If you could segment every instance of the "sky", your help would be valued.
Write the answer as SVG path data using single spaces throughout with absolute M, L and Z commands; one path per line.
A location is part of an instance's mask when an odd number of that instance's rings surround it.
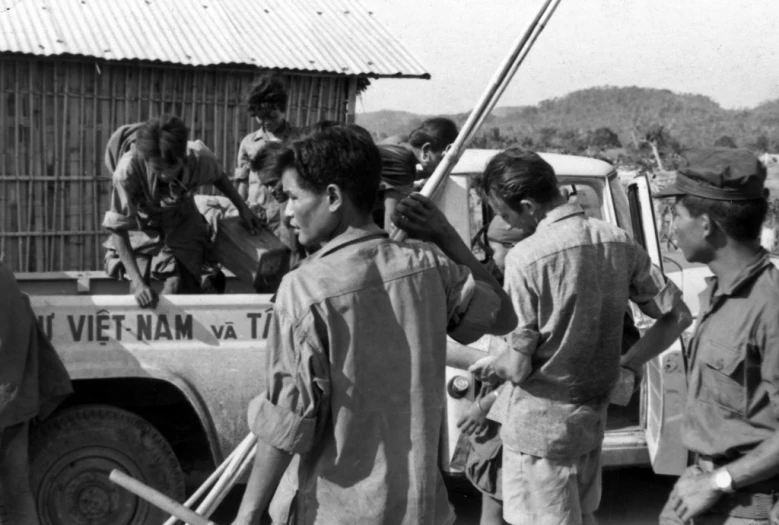
M 779 98 L 779 1 L 773 0 L 562 0 L 546 29 L 542 33 L 497 106 L 530 105 L 574 91 L 596 86 L 639 86 L 706 95 L 725 108 L 750 108 L 764 101 Z M 432 80 L 376 79 L 358 102 L 357 113 L 389 109 L 425 114 L 465 112 L 475 105 L 499 65 L 540 6 L 542 0 L 363 0 L 365 6 L 421 63 L 432 76 Z

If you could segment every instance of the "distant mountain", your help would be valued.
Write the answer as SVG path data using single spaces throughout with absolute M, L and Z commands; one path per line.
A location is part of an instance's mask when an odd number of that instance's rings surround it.
M 481 129 L 482 133 L 498 134 L 504 137 L 529 137 L 535 139 L 552 128 L 562 132 L 574 132 L 582 135 L 599 128 L 609 128 L 616 133 L 623 144 L 629 144 L 635 135 L 654 125 L 661 125 L 675 139 L 685 146 L 712 145 L 723 136 L 731 137 L 738 146 L 775 151 L 779 146 L 779 99 L 763 103 L 752 109 L 727 110 L 704 95 L 674 93 L 668 90 L 634 87 L 598 87 L 573 92 L 565 96 L 543 101 L 536 106 L 498 107 Z M 379 138 L 409 131 L 427 116 L 407 112 L 381 111 L 357 115 L 357 123 L 364 126 Z M 462 125 L 468 114 L 446 115 Z

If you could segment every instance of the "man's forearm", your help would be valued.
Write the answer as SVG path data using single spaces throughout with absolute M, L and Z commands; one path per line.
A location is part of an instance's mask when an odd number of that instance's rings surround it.
M 475 279 L 489 285 L 497 294 L 501 302 L 498 316 L 491 332 L 496 335 L 503 335 L 514 329 L 517 323 L 517 318 L 510 299 L 500 284 L 484 265 L 479 262 L 454 229 L 440 236 L 435 243 L 451 260 L 458 264 L 468 267 Z
M 112 240 L 117 253 L 124 267 L 127 276 L 131 282 L 135 284 L 143 281 L 137 262 L 133 254 L 128 231 L 124 230 L 112 230 Z
M 679 302 L 673 309 L 654 323 L 639 341 L 635 343 L 621 359 L 621 365 L 634 370 L 638 370 L 648 361 L 667 349 L 679 338 L 686 328 L 690 326 L 692 319 L 690 311 L 683 302 Z
M 244 494 L 237 516 L 234 522 L 235 525 L 259 525 L 262 515 L 267 507 L 285 471 L 291 462 L 292 456 L 286 452 L 269 445 L 262 440 L 258 440 L 254 463 Z
M 779 431 L 775 431 L 769 438 L 765 440 L 754 449 L 742 457 L 726 466 L 727 471 L 731 474 L 733 485 L 736 489 L 743 489 L 757 482 L 771 478 L 779 474 Z
M 238 191 L 225 174 L 222 175 L 213 185 L 230 200 L 236 207 L 240 211 L 244 211 L 244 209 L 248 207 L 245 201 L 241 196 Z

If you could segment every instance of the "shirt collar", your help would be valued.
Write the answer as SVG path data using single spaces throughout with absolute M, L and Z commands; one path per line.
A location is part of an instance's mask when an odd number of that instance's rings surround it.
M 738 292 L 743 286 L 749 282 L 764 270 L 764 269 L 772 264 L 768 252 L 761 248 L 758 254 L 746 265 L 728 285 L 720 287 L 716 276 L 710 276 L 705 279 L 707 283 L 711 296 L 729 296 Z
M 369 226 L 362 228 L 349 227 L 346 231 L 328 242 L 314 254 L 309 258 L 314 259 L 321 258 L 349 245 L 361 242 L 370 238 L 388 238 L 388 233 L 374 224 L 370 224 Z
M 538 224 L 537 229 L 548 227 L 552 224 L 577 215 L 584 215 L 584 210 L 580 205 L 571 203 L 566 203 L 555 208 L 549 211 L 544 218 Z
M 281 140 L 284 140 L 291 129 L 289 125 L 288 121 L 285 120 L 282 124 L 277 130 L 272 133 L 273 137 L 275 137 Z M 254 132 L 253 137 L 255 141 L 266 139 L 270 133 L 265 130 L 264 126 L 261 126 L 258 130 Z

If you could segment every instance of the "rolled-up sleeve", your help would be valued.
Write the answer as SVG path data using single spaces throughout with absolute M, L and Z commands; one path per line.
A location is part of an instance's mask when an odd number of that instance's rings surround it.
M 630 298 L 641 310 L 645 314 L 652 318 L 657 319 L 668 313 L 678 304 L 683 301 L 682 291 L 670 280 L 666 278 L 657 266 L 653 264 L 648 254 L 640 247 L 636 245 L 636 261 L 631 279 L 630 292 Z
M 295 322 L 281 309 L 275 308 L 268 338 L 268 357 L 266 391 L 251 401 L 248 412 L 248 420 L 251 431 L 261 439 L 272 446 L 292 454 L 303 453 L 311 449 L 314 444 L 320 423 L 326 420 L 329 403 L 330 387 L 327 361 L 314 328 L 313 319 Z
M 513 350 L 526 355 L 533 355 L 537 349 L 541 336 L 538 319 L 539 303 L 539 296 L 528 274 L 531 268 L 517 266 L 506 272 L 505 278 L 505 288 L 513 306 L 518 319 L 517 327 L 507 336 L 508 343 Z
M 188 147 L 197 160 L 193 170 L 193 181 L 196 186 L 200 186 L 212 184 L 221 178 L 224 172 L 213 152 L 200 140 L 197 140 L 189 143 Z
M 500 299 L 493 289 L 485 283 L 475 280 L 467 267 L 454 263 L 441 253 L 438 257 L 439 268 L 444 281 L 447 294 L 448 335 L 461 344 L 473 343 L 488 332 L 495 322 L 500 306 Z
M 134 175 L 131 171 L 130 154 L 126 154 L 120 161 L 113 175 L 112 182 L 112 191 L 110 199 L 109 210 L 105 213 L 102 225 L 104 228 L 117 231 L 126 230 L 124 231 L 138 229 L 137 212 L 136 207 L 131 197 L 132 193 L 131 186 L 131 179 Z

